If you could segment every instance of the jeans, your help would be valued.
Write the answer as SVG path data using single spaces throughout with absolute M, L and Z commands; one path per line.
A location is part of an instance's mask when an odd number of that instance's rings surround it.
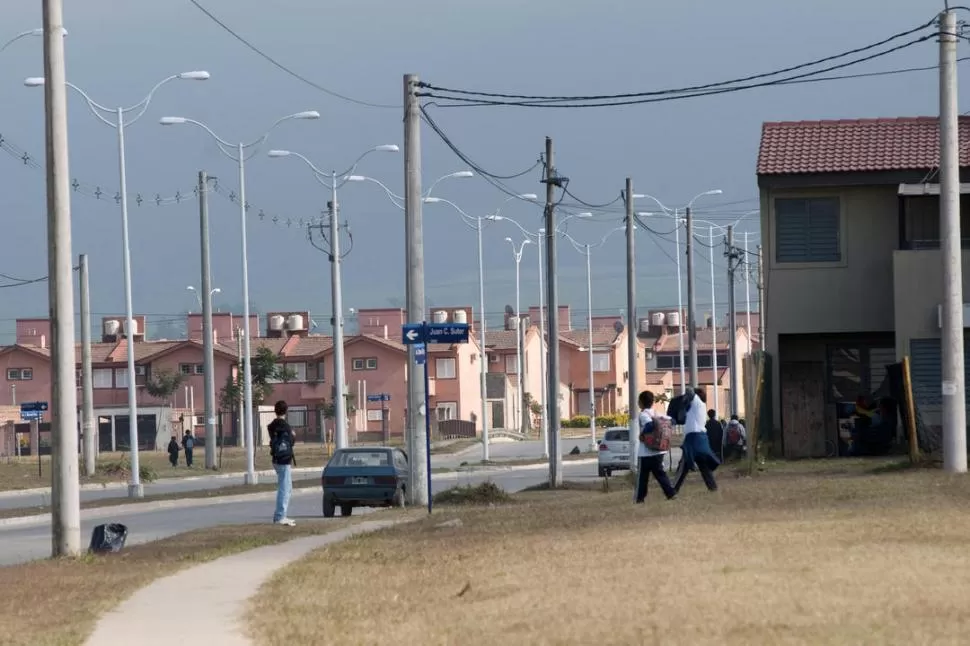
M 701 475 L 706 486 L 709 491 L 717 491 L 717 485 L 713 470 L 705 456 L 701 456 L 696 460 L 695 464 Z M 682 459 L 679 469 L 679 474 L 676 482 L 674 486 L 675 491 L 679 491 L 683 484 L 690 469 L 686 465 Z
M 274 468 L 277 474 L 278 484 L 276 502 L 276 507 L 273 520 L 277 523 L 287 517 L 287 511 L 292 491 L 291 465 L 286 465 L 274 464 Z
M 185 458 L 187 467 L 192 467 L 193 463 L 193 448 L 185 448 Z
M 648 485 L 650 475 L 652 474 L 668 499 L 672 498 L 676 493 L 664 469 L 664 454 L 652 456 L 643 456 L 639 457 L 639 465 L 636 502 L 641 503 L 645 500 L 647 495 Z

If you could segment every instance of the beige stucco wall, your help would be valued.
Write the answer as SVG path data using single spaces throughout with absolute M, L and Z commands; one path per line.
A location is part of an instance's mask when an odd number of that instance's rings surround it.
M 894 292 L 894 253 L 898 246 L 898 206 L 897 185 L 872 187 L 840 187 L 821 189 L 761 189 L 761 217 L 765 278 L 765 349 L 776 358 L 772 363 L 772 389 L 774 426 L 780 426 L 780 402 L 778 340 L 780 334 L 808 334 L 893 331 L 896 314 Z M 841 261 L 833 263 L 776 263 L 774 250 L 774 199 L 781 197 L 812 197 L 816 196 L 838 196 L 841 203 Z
M 941 254 L 939 250 L 921 250 L 917 251 L 894 251 L 893 262 L 897 360 L 908 354 L 911 339 L 939 338 L 938 306 L 942 303 L 943 295 Z M 966 296 L 970 287 L 970 252 L 963 252 L 963 288 L 966 302 L 970 301 Z

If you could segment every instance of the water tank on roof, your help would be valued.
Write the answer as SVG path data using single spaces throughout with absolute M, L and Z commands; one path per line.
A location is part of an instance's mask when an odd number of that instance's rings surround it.
M 667 325 L 674 328 L 679 328 L 681 325 L 680 312 L 676 311 L 671 311 L 666 314 Z
M 287 328 L 291 331 L 300 331 L 305 330 L 304 316 L 297 314 L 293 314 L 288 317 L 287 324 Z
M 439 324 L 446 323 L 448 316 L 447 311 L 442 310 L 438 310 L 433 312 L 433 323 Z
M 651 316 L 651 321 L 652 325 L 658 327 L 663 325 L 665 320 L 665 314 L 662 312 L 654 312 Z
M 284 317 L 277 314 L 269 317 L 269 329 L 275 331 L 281 331 L 284 323 Z
M 645 333 L 649 332 L 651 326 L 651 322 L 650 318 L 641 318 L 638 322 L 638 328 L 641 333 Z
M 138 320 L 136 319 L 132 319 L 132 325 L 133 329 L 130 335 L 138 335 L 139 331 Z M 123 326 L 124 332 L 126 336 L 129 336 L 128 323 L 125 319 Z
M 104 335 L 109 336 L 117 336 L 121 328 L 120 321 L 112 319 L 104 321 L 103 325 Z
M 467 314 L 465 310 L 455 310 L 453 313 L 453 322 L 461 324 L 467 324 Z

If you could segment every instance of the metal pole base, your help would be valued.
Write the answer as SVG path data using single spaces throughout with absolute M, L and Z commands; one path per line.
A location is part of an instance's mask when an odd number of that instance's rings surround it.
M 139 499 L 144 498 L 144 488 L 142 484 L 132 485 L 134 484 L 129 484 L 128 489 L 128 497 L 134 499 Z
M 249 486 L 258 484 L 258 474 L 254 473 L 251 475 L 247 473 L 244 476 L 244 484 Z

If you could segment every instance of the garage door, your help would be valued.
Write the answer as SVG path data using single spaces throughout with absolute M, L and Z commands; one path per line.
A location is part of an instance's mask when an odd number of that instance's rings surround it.
M 911 339 L 910 344 L 910 368 L 914 394 L 918 402 L 923 405 L 942 405 L 941 385 L 942 377 L 941 344 L 940 339 Z M 965 388 L 970 382 L 970 351 L 965 340 L 964 355 L 964 380 Z

